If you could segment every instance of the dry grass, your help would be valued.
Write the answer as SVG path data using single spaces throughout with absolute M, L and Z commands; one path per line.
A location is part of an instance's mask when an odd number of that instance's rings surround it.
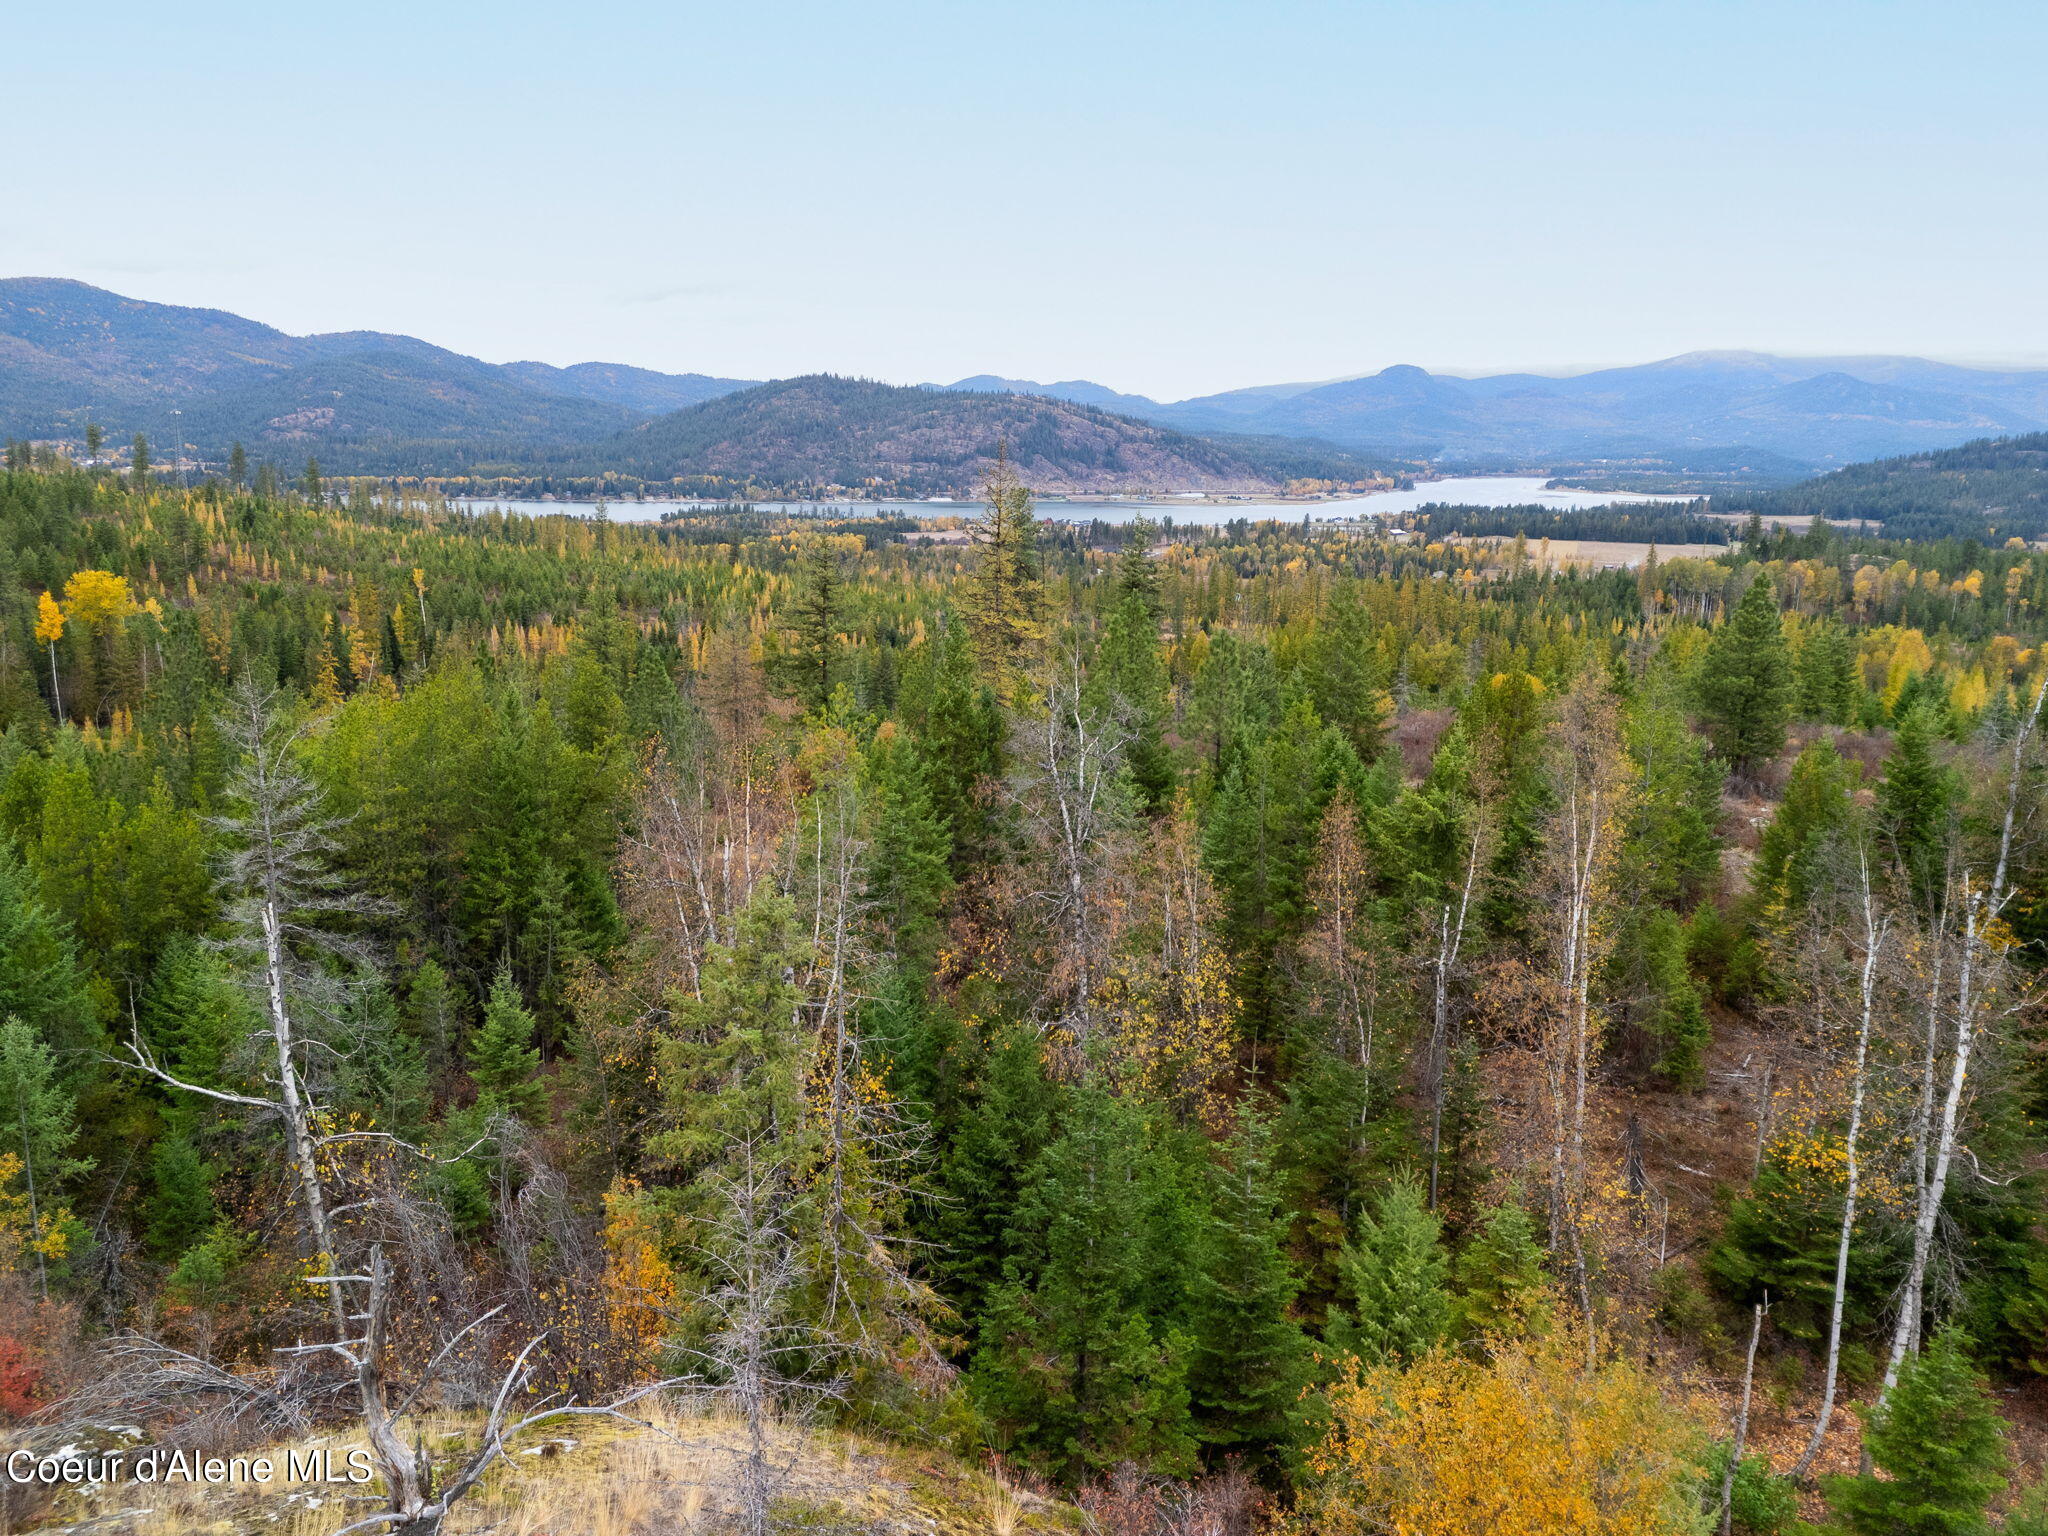
M 650 1414 L 647 1426 L 580 1422 L 518 1446 L 450 1516 L 447 1536 L 705 1536 L 728 1529 L 744 1435 L 740 1422 L 661 1404 Z M 1019 1536 L 1068 1530 L 1071 1513 L 1004 1477 L 972 1470 L 944 1453 L 882 1447 L 849 1434 L 784 1429 L 771 1447 L 788 1506 L 828 1525 L 903 1536 Z M 277 1481 L 216 1486 L 116 1484 L 84 1494 L 69 1492 L 33 1531 L 89 1530 L 97 1536 L 324 1536 L 380 1507 L 381 1485 L 301 1485 Z M 475 1419 L 449 1416 L 420 1426 L 430 1444 L 445 1444 L 453 1460 L 474 1443 Z M 324 1445 L 343 1453 L 361 1442 L 341 1434 L 250 1453 L 271 1456 L 281 1470 L 286 1452 Z

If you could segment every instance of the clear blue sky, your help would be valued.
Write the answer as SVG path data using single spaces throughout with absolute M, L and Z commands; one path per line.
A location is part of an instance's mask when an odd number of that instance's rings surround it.
M 1598 366 L 1706 347 L 2048 360 L 2048 8 L 2037 0 L 1777 1 L 1125 0 L 566 3 L 112 3 L 17 8 L 8 22 L 0 272 L 75 277 L 149 299 L 228 308 L 292 330 L 404 330 L 489 359 L 604 360 L 753 377 L 827 369 L 909 382 L 986 371 L 1048 379 L 1082 376 L 1164 397 L 1411 362 L 1448 369 Z

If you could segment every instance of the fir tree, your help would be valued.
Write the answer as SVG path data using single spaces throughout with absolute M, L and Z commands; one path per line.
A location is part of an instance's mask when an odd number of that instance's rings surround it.
M 1506 1336 L 1542 1330 L 1548 1317 L 1542 1249 L 1534 1220 L 1518 1199 L 1510 1198 L 1489 1210 L 1483 1225 L 1458 1256 L 1453 1273 L 1457 1291 L 1456 1314 L 1459 1331 L 1467 1338 Z
M 1066 1129 L 1041 1155 L 1016 1219 L 1015 1252 L 987 1306 L 971 1380 L 983 1412 L 1032 1460 L 1073 1481 L 1126 1461 L 1151 1472 L 1190 1471 L 1193 1448 L 1186 1378 L 1186 1339 L 1147 1316 L 1142 1303 L 1155 1255 L 1147 1252 L 1157 1171 L 1145 1156 L 1146 1124 L 1138 1107 L 1092 1083 L 1073 1090 Z
M 1339 1254 L 1338 1266 L 1347 1307 L 1333 1314 L 1326 1334 L 1331 1345 L 1371 1364 L 1412 1361 L 1444 1339 L 1453 1318 L 1447 1285 L 1448 1261 L 1440 1243 L 1441 1223 L 1428 1208 L 1420 1184 L 1404 1177 L 1387 1186 L 1376 1203 L 1374 1213 L 1361 1219 L 1358 1239 Z
M 419 963 L 408 986 L 404 1023 L 419 1043 L 430 1070 L 445 1071 L 454 1061 L 456 1032 L 458 1025 L 458 999 L 446 971 L 437 960 L 430 957 Z
M 1892 752 L 1888 755 L 1876 793 L 1877 823 L 1914 897 L 1925 908 L 1939 897 L 1946 874 L 1945 861 L 1955 808 L 1961 794 L 1955 772 L 1939 761 L 1935 750 L 1939 732 L 1934 709 L 1925 705 L 1909 710 L 1899 722 Z
M 1909 1359 L 1864 1432 L 1865 1447 L 1876 1468 L 1884 1474 L 1835 1479 L 1829 1489 L 1830 1502 L 1848 1536 L 1979 1536 L 1991 1529 L 1986 1513 L 1989 1502 L 2006 1485 L 2005 1425 L 1955 1328 L 1940 1329 L 1920 1354 Z
M 1698 695 L 1705 728 L 1716 752 L 1738 773 L 1748 774 L 1778 753 L 1784 744 L 1791 703 L 1791 667 L 1772 585 L 1767 575 L 1757 574 L 1729 619 L 1721 626 L 1700 660 Z
M 228 480 L 232 486 L 239 488 L 246 484 L 248 476 L 248 461 L 246 451 L 242 443 L 238 440 L 231 444 L 228 466 Z
M 1839 755 L 1831 742 L 1823 739 L 1808 747 L 1796 760 L 1777 810 L 1761 837 L 1750 875 L 1751 900 L 1759 916 L 1774 927 L 1794 922 L 1804 910 L 1823 873 L 1821 860 L 1832 837 L 1847 825 L 1851 811 L 1855 771 Z
M 790 692 L 811 709 L 823 706 L 831 696 L 835 680 L 842 615 L 842 581 L 828 534 L 813 534 L 800 547 L 795 578 L 796 588 L 785 624 L 786 663 L 785 670 Z
M 1860 689 L 1855 645 L 1847 630 L 1835 622 L 1820 622 L 1808 629 L 1797 663 L 1796 684 L 1799 713 L 1806 718 L 1843 726 L 1852 722 Z
M 70 934 L 37 897 L 30 875 L 15 856 L 10 839 L 0 835 L 0 1015 L 19 1018 L 60 1055 L 64 1072 L 75 1076 L 87 1067 L 84 1053 L 96 1047 L 99 1034 L 96 1012 L 73 950 Z
M 1170 801 L 1176 775 L 1164 738 L 1168 699 L 1168 680 L 1159 645 L 1157 607 L 1141 589 L 1125 592 L 1110 612 L 1089 676 L 1088 703 L 1118 718 L 1128 733 L 1123 753 L 1125 770 L 1148 812 L 1159 813 Z
M 539 1075 L 541 1056 L 535 1042 L 535 1019 L 525 1006 L 508 967 L 501 966 L 494 979 L 481 1024 L 469 1045 L 469 1067 L 479 1089 L 478 1105 L 488 1113 L 510 1114 L 531 1123 L 538 1123 L 546 1101 L 546 1089 Z
M 1202 1237 L 1202 1263 L 1191 1297 L 1193 1346 L 1187 1379 L 1199 1439 L 1216 1450 L 1261 1456 L 1292 1442 L 1298 1399 L 1308 1377 L 1307 1341 L 1288 1313 L 1298 1285 L 1281 1245 L 1288 1219 L 1280 1207 L 1271 1166 L 1270 1127 L 1248 1108 L 1224 1160 L 1212 1166 L 1212 1209 Z
M 1053 1091 L 1046 1080 L 1037 1033 L 1024 1025 L 978 1032 L 960 1049 L 979 1058 L 975 1080 L 954 1124 L 940 1127 L 944 1139 L 936 1170 L 941 1200 L 934 1204 L 929 1220 L 934 1243 L 934 1263 L 945 1289 L 964 1317 L 979 1316 L 991 1291 L 1001 1282 L 1011 1247 L 1010 1234 L 1032 1168 L 1049 1140 Z
M 161 1261 L 173 1261 L 199 1241 L 217 1218 L 209 1168 L 187 1136 L 174 1134 L 161 1138 L 151 1150 L 149 1219 L 145 1240 L 149 1253 Z
M 1343 732 L 1362 761 L 1371 762 L 1380 752 L 1383 720 L 1391 707 L 1373 639 L 1371 619 L 1351 582 L 1337 584 L 1315 629 L 1306 659 L 1311 695 L 1321 718 Z

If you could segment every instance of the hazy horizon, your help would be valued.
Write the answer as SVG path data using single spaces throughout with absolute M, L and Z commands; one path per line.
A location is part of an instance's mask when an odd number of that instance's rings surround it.
M 1086 378 L 1166 400 L 1259 383 L 1348 377 L 1405 361 L 1446 373 L 1573 372 L 1703 350 L 2048 359 L 2048 300 L 2037 280 L 2048 209 L 2028 195 L 2048 143 L 2048 103 L 2032 78 L 2048 13 L 2023 4 L 1770 6 L 1739 0 L 1682 11 L 1600 4 L 1053 1 L 1025 12 L 932 0 L 884 0 L 856 11 L 789 0 L 741 8 L 600 1 L 565 15 L 371 1 L 344 14 L 206 1 L 174 11 L 113 0 L 86 30 L 51 9 L 18 18 L 11 191 L 0 217 L 0 270 L 55 273 L 165 302 L 225 309 L 292 331 L 399 330 L 490 360 L 603 361 L 755 379 L 826 370 L 913 382 L 987 373 L 1044 380 Z

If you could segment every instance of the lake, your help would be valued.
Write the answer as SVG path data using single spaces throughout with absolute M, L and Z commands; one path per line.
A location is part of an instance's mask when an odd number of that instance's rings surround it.
M 1037 506 L 1041 518 L 1058 521 L 1124 523 L 1143 515 L 1181 525 L 1216 525 L 1239 519 L 1300 521 L 1305 515 L 1319 522 L 1409 513 L 1431 503 L 1489 507 L 1535 505 L 1562 512 L 1622 503 L 1687 502 L 1692 497 L 1544 489 L 1544 478 L 1529 476 L 1469 476 L 1425 482 L 1408 491 L 1393 490 L 1333 501 L 1210 504 L 1191 498 L 1046 501 Z M 965 500 L 949 502 L 901 501 L 801 503 L 754 503 L 760 509 L 799 515 L 856 515 L 925 518 L 979 514 L 981 502 Z M 594 515 L 598 502 L 465 499 L 463 506 L 531 514 Z M 607 503 L 607 517 L 616 522 L 653 522 L 666 512 L 686 507 L 714 507 L 717 503 L 621 502 Z

